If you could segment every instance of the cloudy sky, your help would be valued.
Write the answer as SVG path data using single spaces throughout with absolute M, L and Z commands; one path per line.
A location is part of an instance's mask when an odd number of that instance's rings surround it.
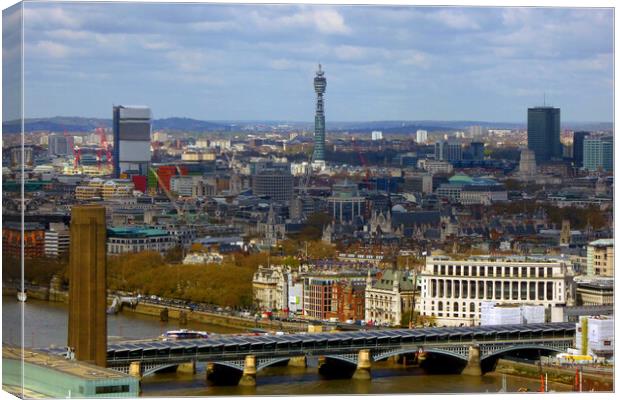
M 110 117 L 112 104 L 142 104 L 151 106 L 155 118 L 178 116 L 209 120 L 246 119 L 313 120 L 314 94 L 311 80 L 320 61 L 327 75 L 326 118 L 336 121 L 392 120 L 407 119 L 454 120 L 459 119 L 516 122 L 526 121 L 526 107 L 542 104 L 544 92 L 548 103 L 561 108 L 563 121 L 611 121 L 613 116 L 613 12 L 609 9 L 476 8 L 437 8 L 358 6 L 141 4 L 26 3 L 24 12 L 25 28 L 25 106 L 27 117 L 66 116 Z

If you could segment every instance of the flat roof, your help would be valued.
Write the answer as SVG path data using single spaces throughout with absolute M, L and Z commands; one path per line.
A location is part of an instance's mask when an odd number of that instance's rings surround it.
M 23 355 L 24 362 L 63 373 L 72 375 L 82 379 L 90 380 L 111 379 L 124 379 L 132 377 L 119 371 L 100 367 L 87 363 L 75 360 L 69 360 L 57 355 L 50 353 L 35 352 L 30 350 L 24 350 Z M 22 349 L 3 346 L 2 351 L 2 358 L 22 361 Z

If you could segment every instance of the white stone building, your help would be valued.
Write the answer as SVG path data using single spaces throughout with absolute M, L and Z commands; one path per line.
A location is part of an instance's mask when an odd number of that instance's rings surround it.
M 566 262 L 562 259 L 539 257 L 473 257 L 463 260 L 454 260 L 444 256 L 428 256 L 425 267 L 420 276 L 421 294 L 419 304 L 421 315 L 436 317 L 438 325 L 450 326 L 471 325 L 480 325 L 482 301 L 493 301 L 497 304 L 534 304 L 543 305 L 548 308 L 571 304 L 574 298 L 573 289 L 572 271 Z
M 379 325 L 400 326 L 404 313 L 411 312 L 414 296 L 414 282 L 404 271 L 388 269 L 384 272 L 380 279 L 373 283 L 369 273 L 366 284 L 365 299 L 365 321 L 371 321 L 375 325 Z

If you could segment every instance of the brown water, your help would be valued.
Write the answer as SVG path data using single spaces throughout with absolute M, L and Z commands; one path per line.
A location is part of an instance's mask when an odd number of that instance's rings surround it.
M 427 375 L 419 367 L 405 367 L 384 362 L 380 362 L 373 365 L 371 382 L 348 379 L 327 379 L 318 374 L 315 360 L 309 359 L 309 368 L 270 367 L 258 372 L 256 388 L 233 386 L 218 386 L 206 381 L 205 364 L 198 364 L 196 374 L 170 372 L 151 375 L 144 378 L 142 384 L 143 396 L 212 396 L 235 395 L 300 395 L 408 393 L 448 393 L 497 392 L 502 386 L 502 376 L 493 373 L 480 377 L 473 377 L 458 375 Z M 24 345 L 29 347 L 65 346 L 67 334 L 67 304 L 33 300 L 29 299 L 24 305 L 25 318 Z M 179 328 L 178 321 L 160 322 L 158 318 L 130 313 L 123 313 L 108 317 L 108 332 L 109 336 L 129 339 L 152 338 L 166 331 Z M 20 345 L 20 313 L 22 304 L 12 296 L 3 296 L 2 309 L 2 339 L 5 344 Z M 538 380 L 507 376 L 506 383 L 508 392 L 514 392 L 523 387 L 536 391 L 539 387 Z M 232 334 L 235 330 L 214 325 L 190 322 L 185 328 Z M 571 390 L 568 386 L 550 383 L 550 389 L 558 391 Z

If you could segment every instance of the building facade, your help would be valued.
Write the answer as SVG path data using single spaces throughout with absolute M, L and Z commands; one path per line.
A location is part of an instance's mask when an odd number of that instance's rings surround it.
M 538 107 L 528 108 L 528 148 L 534 152 L 537 163 L 549 161 L 554 158 L 562 158 L 562 146 L 560 140 L 560 108 L 546 107 Z
M 114 177 L 118 178 L 127 171 L 136 171 L 139 175 L 146 176 L 148 172 L 149 165 L 151 160 L 150 143 L 151 139 L 151 111 L 148 107 L 140 106 L 134 106 L 128 107 L 119 105 L 113 107 L 113 128 L 114 150 L 113 157 Z
M 132 228 L 108 228 L 107 249 L 108 254 L 114 254 L 133 253 L 145 251 L 155 251 L 160 253 L 164 253 L 174 247 L 178 245 L 177 237 L 164 230 L 160 229 Z
M 426 265 L 420 276 L 421 292 L 420 311 L 423 316 L 436 316 L 438 324 L 447 326 L 480 325 L 482 301 L 494 301 L 498 304 L 537 304 L 549 307 L 564 305 L 573 300 L 573 291 L 572 277 L 566 264 L 558 259 L 511 257 L 474 257 L 464 260 L 454 260 L 443 256 L 427 257 Z
M 366 282 L 365 303 L 365 319 L 375 325 L 400 326 L 403 320 L 403 316 L 413 312 L 414 290 L 414 282 L 403 270 L 387 269 L 376 282 L 373 283 L 369 272 Z
M 613 137 L 588 137 L 583 140 L 583 168 L 588 171 L 598 171 L 599 169 L 608 172 L 613 171 Z
M 614 243 L 613 239 L 599 239 L 588 244 L 587 249 L 587 276 L 597 276 L 614 277 Z
M 256 173 L 252 177 L 252 191 L 255 196 L 269 196 L 272 200 L 280 202 L 290 202 L 293 196 L 293 177 L 290 172 L 290 170 L 280 169 L 266 169 Z

